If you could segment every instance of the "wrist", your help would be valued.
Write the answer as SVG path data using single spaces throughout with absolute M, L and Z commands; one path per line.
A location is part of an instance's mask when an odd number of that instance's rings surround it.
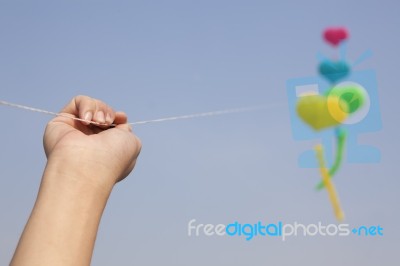
M 115 184 L 116 176 L 107 166 L 100 163 L 101 160 L 89 155 L 84 150 L 76 152 L 76 151 L 71 154 L 66 154 L 64 151 L 60 154 L 54 153 L 50 156 L 49 156 L 43 178 L 43 181 L 58 183 L 62 183 L 65 185 L 71 185 L 76 188 L 81 187 L 91 190 L 94 192 L 110 194 L 112 189 Z

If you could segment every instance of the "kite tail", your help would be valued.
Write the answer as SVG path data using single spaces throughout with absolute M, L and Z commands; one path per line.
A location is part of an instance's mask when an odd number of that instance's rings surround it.
M 337 146 L 336 151 L 336 157 L 334 162 L 332 166 L 329 171 L 329 178 L 333 177 L 336 173 L 339 168 L 340 168 L 342 161 L 345 148 L 346 139 L 347 135 L 346 131 L 342 128 L 338 128 L 335 130 L 336 134 L 336 142 Z M 322 181 L 316 186 L 316 190 L 320 190 L 324 188 L 325 186 L 324 182 Z
M 320 144 L 315 147 L 316 154 L 318 161 L 322 178 L 323 183 L 327 190 L 334 212 L 335 216 L 338 221 L 343 221 L 344 219 L 344 213 L 342 209 L 341 208 L 340 203 L 335 187 L 330 178 L 330 176 L 328 170 L 325 165 L 325 162 L 323 154 L 323 148 L 321 144 Z

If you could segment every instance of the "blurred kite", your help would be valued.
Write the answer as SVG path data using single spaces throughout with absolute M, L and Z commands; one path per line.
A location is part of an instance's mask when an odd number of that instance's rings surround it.
M 324 94 L 318 94 L 314 92 L 301 95 L 297 103 L 297 113 L 301 120 L 315 131 L 320 131 L 328 129 L 334 129 L 336 141 L 336 153 L 334 161 L 330 169 L 326 164 L 324 157 L 324 147 L 320 144 L 315 147 L 316 156 L 320 170 L 322 180 L 317 186 L 317 191 L 326 188 L 336 217 L 341 222 L 344 218 L 344 213 L 341 208 L 339 199 L 334 185 L 331 179 L 337 172 L 341 165 L 346 142 L 346 131 L 341 126 L 345 121 L 349 117 L 355 113 L 362 107 L 365 102 L 366 96 L 364 90 L 355 84 L 348 83 L 336 84 L 351 74 L 351 69 L 349 65 L 344 59 L 338 60 L 323 59 L 320 63 L 318 69 L 321 76 L 329 82 L 329 88 Z M 340 46 L 349 36 L 347 29 L 343 28 L 329 28 L 324 31 L 323 36 L 326 42 L 336 47 Z

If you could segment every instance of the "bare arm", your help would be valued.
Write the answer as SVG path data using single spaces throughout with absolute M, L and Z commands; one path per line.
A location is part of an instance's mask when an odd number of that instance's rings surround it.
M 132 134 L 130 127 L 126 124 L 127 118 L 125 114 L 115 112 L 109 107 L 100 101 L 84 96 L 77 96 L 65 107 L 62 112 L 82 118 L 103 122 L 119 124 L 116 128 L 102 129 L 63 117 L 57 117 L 48 124 L 44 137 L 44 146 L 48 161 L 43 176 L 36 202 L 10 265 L 89 265 L 90 263 L 98 228 L 102 214 L 114 185 L 128 175 L 134 166 L 141 147 L 140 142 L 136 136 Z

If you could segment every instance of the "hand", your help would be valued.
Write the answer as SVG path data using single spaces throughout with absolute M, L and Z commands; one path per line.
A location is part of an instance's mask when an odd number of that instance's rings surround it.
M 132 132 L 127 122 L 127 116 L 123 113 L 114 112 L 110 107 L 98 100 L 85 96 L 77 96 L 62 110 L 63 116 L 56 117 L 48 123 L 44 136 L 44 146 L 48 161 L 43 176 L 36 202 L 13 257 L 11 264 L 20 266 L 29 265 L 90 265 L 90 263 L 100 219 L 114 184 L 126 177 L 133 168 L 141 148 L 141 144 L 139 140 Z M 65 116 L 78 117 L 86 120 L 102 123 L 101 127 L 84 122 L 74 120 Z M 109 128 L 111 123 L 115 124 L 115 128 Z
M 66 115 L 100 123 L 105 125 L 100 127 L 84 122 L 77 121 L 66 117 L 58 116 L 48 123 L 44 136 L 44 147 L 46 155 L 48 159 L 48 164 L 55 164 L 67 172 L 72 176 L 91 179 L 90 182 L 98 182 L 113 185 L 117 182 L 125 178 L 132 170 L 135 164 L 141 148 L 141 142 L 132 132 L 130 125 L 126 124 L 127 120 L 127 116 L 121 112 L 116 112 L 104 103 L 98 100 L 85 96 L 77 96 L 71 100 L 71 102 L 60 112 Z M 113 129 L 108 126 L 113 123 L 117 125 Z M 71 175 L 71 171 L 75 171 L 78 175 Z

